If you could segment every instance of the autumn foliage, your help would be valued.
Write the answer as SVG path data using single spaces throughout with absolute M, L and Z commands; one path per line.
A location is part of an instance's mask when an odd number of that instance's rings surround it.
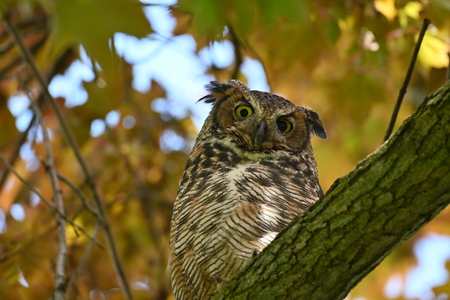
M 404 78 L 423 18 L 429 18 L 432 22 L 423 41 L 416 66 L 397 125 L 413 112 L 426 96 L 446 83 L 450 29 L 450 6 L 447 0 L 419 1 L 378 0 L 374 1 L 286 0 L 230 0 L 184 0 L 166 4 L 129 0 L 64 1 L 48 0 L 1 0 L 0 8 L 0 153 L 13 169 L 0 162 L 0 299 L 47 299 L 55 293 L 58 259 L 62 243 L 67 245 L 67 260 L 61 265 L 66 283 L 63 288 L 66 299 L 127 299 L 126 289 L 120 281 L 117 264 L 123 267 L 125 278 L 134 299 L 173 299 L 166 270 L 168 257 L 168 236 L 172 205 L 188 153 L 198 130 L 191 119 L 196 110 L 195 101 L 202 96 L 173 79 L 181 66 L 166 65 L 173 77 L 148 77 L 150 89 L 136 89 L 137 62 L 127 56 L 117 44 L 118 32 L 134 37 L 138 41 L 160 41 L 156 50 L 134 49 L 149 54 L 145 59 L 154 60 L 172 44 L 185 37 L 193 41 L 192 57 L 206 65 L 204 70 L 191 70 L 189 77 L 204 75 L 220 81 L 235 77 L 252 85 L 255 71 L 250 72 L 243 67 L 251 61 L 262 65 L 260 80 L 267 81 L 271 92 L 280 94 L 296 103 L 309 105 L 319 113 L 329 135 L 326 141 L 315 139 L 314 148 L 319 167 L 320 181 L 325 192 L 336 179 L 353 170 L 358 162 L 380 146 L 400 87 Z M 450 233 L 450 212 L 448 208 L 390 255 L 349 294 L 348 299 L 409 298 L 405 287 L 407 275 L 417 264 L 416 247 L 424 237 L 439 235 L 446 238 Z M 44 92 L 48 87 L 39 83 L 36 72 L 20 50 L 19 41 L 32 53 L 32 58 L 47 83 L 69 72 L 75 64 L 83 64 L 93 75 L 74 88 L 85 91 L 87 102 L 74 104 L 55 93 L 53 98 L 69 127 L 75 146 L 70 143 L 64 128 Z M 62 197 L 66 239 L 61 240 L 55 210 L 43 201 L 52 203 L 58 193 L 50 178 L 51 170 L 56 172 Z M 204 52 L 224 43 L 231 46 L 232 62 L 226 65 L 217 64 L 215 59 L 204 60 Z M 170 36 L 161 35 L 157 13 L 174 22 Z M 444 278 L 440 283 L 429 287 L 435 296 L 450 292 L 450 282 Z M 179 114 L 175 96 L 184 92 L 192 105 Z M 49 163 L 41 122 L 48 129 L 53 165 Z M 119 261 L 113 257 L 105 223 L 109 224 Z M 390 278 L 396 278 L 398 292 L 390 294 L 384 291 Z M 104 124 L 99 134 L 93 134 L 93 124 Z M 17 30 L 18 36 L 11 35 L 11 26 Z M 448 278 L 450 256 L 445 266 Z M 23 184 L 13 171 L 29 184 Z M 158 108 L 161 103 L 167 103 L 164 109 Z M 176 147 L 171 144 L 175 138 L 178 142 Z M 106 215 L 101 218 L 102 205 Z

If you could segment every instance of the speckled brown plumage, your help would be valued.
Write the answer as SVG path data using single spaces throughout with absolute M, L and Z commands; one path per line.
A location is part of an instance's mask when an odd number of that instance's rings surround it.
M 282 229 L 297 215 L 303 212 L 320 198 L 322 192 L 318 180 L 317 168 L 310 141 L 311 133 L 326 139 L 326 132 L 317 114 L 312 109 L 295 105 L 282 97 L 269 93 L 250 90 L 238 80 L 230 80 L 226 83 L 212 82 L 207 87 L 210 94 L 199 100 L 214 104 L 213 108 L 200 133 L 185 168 L 180 187 L 174 206 L 171 224 L 169 271 L 176 300 L 199 299 L 211 299 L 218 291 L 218 281 L 231 278 L 257 253 L 267 246 Z

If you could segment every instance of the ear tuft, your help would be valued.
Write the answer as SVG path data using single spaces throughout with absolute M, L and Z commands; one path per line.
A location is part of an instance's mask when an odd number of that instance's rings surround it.
M 226 83 L 222 83 L 217 81 L 211 81 L 209 84 L 205 85 L 206 90 L 210 93 L 197 101 L 203 101 L 206 103 L 212 103 L 217 102 L 215 101 L 224 97 L 228 97 L 237 92 L 238 91 L 247 91 L 249 90 L 241 81 L 232 79 L 227 81 Z
M 309 125 L 311 132 L 311 134 L 313 134 L 317 136 L 322 139 L 326 139 L 327 137 L 327 133 L 318 114 L 313 110 L 311 108 L 303 107 L 302 108 L 307 117 L 307 122 Z

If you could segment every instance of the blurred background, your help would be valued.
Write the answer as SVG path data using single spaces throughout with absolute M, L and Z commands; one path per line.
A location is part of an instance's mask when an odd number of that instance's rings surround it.
M 244 81 L 250 88 L 279 94 L 298 104 L 308 105 L 318 112 L 328 132 L 328 140 L 313 140 L 322 188 L 326 191 L 336 179 L 353 170 L 356 164 L 381 145 L 398 92 L 402 84 L 424 17 L 432 20 L 423 42 L 405 101 L 400 111 L 397 127 L 413 112 L 426 96 L 445 83 L 450 41 L 450 0 L 315 0 L 179 0 L 142 1 L 126 0 L 0 0 L 0 18 L 8 17 L 20 33 L 20 38 L 33 54 L 40 69 L 49 82 L 48 90 L 60 105 L 78 143 L 104 201 L 118 249 L 135 299 L 173 299 L 166 270 L 168 257 L 168 239 L 171 210 L 183 169 L 196 135 L 209 111 L 210 105 L 195 102 L 205 94 L 204 85 L 212 80 L 225 81 L 234 77 Z M 45 153 L 42 129 L 29 105 L 35 100 L 40 105 L 51 142 L 56 170 L 71 184 L 60 181 L 65 212 L 78 225 L 94 236 L 98 229 L 97 219 L 85 207 L 75 191 L 85 195 L 88 202 L 92 200 L 85 177 L 70 147 L 66 144 L 57 118 L 42 100 L 40 88 L 32 71 L 21 56 L 3 21 L 0 26 L 0 151 L 18 173 L 47 199 L 53 199 L 53 189 L 44 165 Z M 52 211 L 0 162 L 0 299 L 47 299 L 53 294 L 55 283 L 55 262 L 58 251 L 56 221 Z M 450 294 L 450 209 L 446 208 L 441 214 L 393 252 L 348 295 L 347 300 L 400 299 L 447 299 Z M 67 274 L 69 278 L 67 299 L 124 299 L 108 253 L 69 225 L 66 230 L 68 251 Z M 104 234 L 99 230 L 97 240 L 105 246 Z

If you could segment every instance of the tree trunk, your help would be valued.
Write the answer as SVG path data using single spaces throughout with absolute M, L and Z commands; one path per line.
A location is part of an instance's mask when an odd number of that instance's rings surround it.
M 429 96 L 413 115 L 407 119 L 397 132 L 375 152 L 359 163 L 354 171 L 336 181 L 325 196 L 306 213 L 297 217 L 264 251 L 248 264 L 245 270 L 236 276 L 222 288 L 221 293 L 216 299 L 292 299 L 325 300 L 343 299 L 355 285 L 371 271 L 393 250 L 431 220 L 450 203 L 450 82 Z

